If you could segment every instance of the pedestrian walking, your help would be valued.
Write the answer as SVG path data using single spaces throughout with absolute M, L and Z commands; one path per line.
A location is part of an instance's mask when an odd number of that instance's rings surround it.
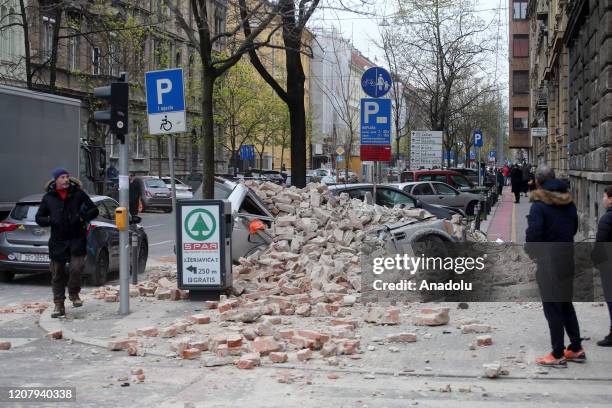
M 571 300 L 574 275 L 573 242 L 578 226 L 578 217 L 576 207 L 565 183 L 555 178 L 554 171 L 547 166 L 539 166 L 535 176 L 537 189 L 530 195 L 531 206 L 527 221 L 526 242 L 529 255 L 537 261 L 537 279 L 543 303 L 543 311 L 549 326 L 552 350 L 549 354 L 536 360 L 537 365 L 556 367 L 565 367 L 568 361 L 579 362 L 586 362 L 586 354 L 582 347 L 578 320 Z M 565 349 L 564 340 L 565 332 L 571 342 Z M 546 243 L 541 246 L 528 244 L 530 243 Z
M 502 169 L 498 169 L 496 174 L 497 188 L 497 193 L 498 197 L 501 196 L 503 190 L 505 179 Z
M 522 173 L 523 191 L 525 195 L 525 197 L 527 197 L 529 189 L 529 181 L 531 170 L 531 165 L 528 163 L 524 163 L 522 169 L 521 168 Z
M 68 287 L 69 298 L 72 302 L 74 307 L 80 307 L 83 303 L 79 297 L 81 281 L 81 275 L 85 265 L 87 224 L 99 215 L 98 209 L 86 193 L 82 190 L 80 181 L 74 178 L 70 178 L 69 173 L 64 168 L 56 168 L 52 174 L 53 179 L 46 184 L 46 190 L 35 218 L 37 224 L 43 227 L 51 227 L 51 234 L 48 243 L 50 261 L 50 269 L 52 276 L 52 290 L 55 307 L 51 317 L 55 318 L 65 316 L 65 288 Z M 69 270 L 66 272 L 66 263 L 69 263 Z
M 512 191 L 515 197 L 515 203 L 520 203 L 520 195 L 522 191 L 523 187 L 522 177 L 522 173 L 517 164 L 514 164 L 510 172 L 511 186 Z
M 504 179 L 504 186 L 507 186 L 509 183 L 510 168 L 509 167 L 506 163 L 503 167 L 502 171 Z
M 605 214 L 599 220 L 596 236 L 596 242 L 601 243 L 608 243 L 612 242 L 612 186 L 607 186 L 603 195 L 603 203 L 606 210 Z M 612 293 L 609 292 L 612 288 L 612 271 L 610 268 L 610 260 L 606 263 L 604 263 L 604 267 L 599 268 L 603 283 L 604 291 L 611 322 L 609 334 L 602 340 L 596 343 L 600 346 L 605 347 L 612 347 Z M 602 245 L 602 249 L 608 253 L 610 253 L 610 245 Z
M 136 177 L 134 173 L 130 173 L 129 180 L 129 209 L 130 215 L 134 216 L 139 214 L 140 210 L 142 195 L 143 188 L 142 187 L 142 180 Z

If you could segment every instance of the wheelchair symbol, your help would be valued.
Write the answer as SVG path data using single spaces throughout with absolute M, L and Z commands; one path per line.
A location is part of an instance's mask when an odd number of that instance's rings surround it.
M 171 122 L 167 119 L 167 115 L 165 115 L 163 120 L 161 121 L 160 130 L 169 131 L 172 129 L 172 122 Z

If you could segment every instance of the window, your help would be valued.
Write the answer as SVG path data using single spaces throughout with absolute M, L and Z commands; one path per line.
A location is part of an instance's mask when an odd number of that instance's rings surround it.
M 523 0 L 516 0 L 514 1 L 513 2 L 513 19 L 516 20 L 523 20 L 527 18 L 527 8 L 528 2 Z
M 513 71 L 513 94 L 525 94 L 529 92 L 529 71 Z
M 469 181 L 465 178 L 461 176 L 453 175 L 451 177 L 452 182 L 454 183 L 457 188 L 467 187 L 470 188 L 472 187 Z
M 525 34 L 515 34 L 513 37 L 513 57 L 529 57 L 529 36 Z
M 456 195 L 456 191 L 449 186 L 445 184 L 440 183 L 436 183 L 434 184 L 437 194 L 440 195 Z
M 115 201 L 111 199 L 106 199 L 104 200 L 103 201 L 105 206 L 106 206 L 109 213 L 110 215 L 111 213 L 111 218 L 109 219 L 114 219 L 115 210 L 119 207 L 118 203 Z
M 98 47 L 93 47 L 92 50 L 92 75 L 100 75 L 101 71 L 100 66 L 100 56 L 101 58 L 100 52 L 100 48 Z
M 116 33 L 111 32 L 109 37 L 108 54 L 108 75 L 112 77 L 118 76 L 118 55 L 116 51 L 116 43 L 117 39 Z
M 400 192 L 385 188 L 377 188 L 376 193 L 376 204 L 387 207 L 393 207 L 396 205 L 403 205 L 404 208 L 412 208 L 416 207 L 414 200 L 408 196 L 401 193 Z
M 527 108 L 514 108 L 513 113 L 513 129 L 517 131 L 523 131 L 528 130 L 528 122 L 529 112 Z
M 142 127 L 140 122 L 134 122 L 133 126 L 135 130 L 132 139 L 132 143 L 131 150 L 134 154 L 134 158 L 144 158 L 144 142 L 142 134 Z
M 181 67 L 182 65 L 182 54 L 180 50 L 176 52 L 175 59 L 175 67 Z
M 44 16 L 43 17 L 41 45 L 41 51 L 44 58 L 50 58 L 53 46 L 53 35 L 55 23 L 56 23 L 54 19 Z
M 112 219 L 110 214 L 107 208 L 104 204 L 103 201 L 99 201 L 95 203 L 98 209 L 99 213 L 99 217 L 106 218 L 104 219 L 110 220 Z
M 371 188 L 370 190 L 364 189 L 352 189 L 347 191 L 345 190 L 340 190 L 339 193 L 347 192 L 348 193 L 350 198 L 352 199 L 356 198 L 354 199 L 364 200 L 368 191 L 371 195 L 372 193 Z
M 74 71 L 78 69 L 79 65 L 78 55 L 79 45 L 79 41 L 75 30 L 71 29 L 69 32 L 70 37 L 68 39 L 68 67 L 70 71 Z
M 404 182 L 410 182 L 414 181 L 414 176 L 413 172 L 403 172 L 401 176 L 401 181 Z
M 411 193 L 414 195 L 432 195 L 434 194 L 430 184 L 428 183 L 423 183 L 415 186 Z

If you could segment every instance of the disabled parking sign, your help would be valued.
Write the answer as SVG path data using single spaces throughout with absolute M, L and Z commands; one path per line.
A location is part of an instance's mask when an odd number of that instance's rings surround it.
M 149 128 L 149 134 L 154 135 L 161 135 L 186 132 L 186 121 L 184 91 L 183 70 L 179 68 L 167 70 L 146 72 L 145 77 L 147 108 Z

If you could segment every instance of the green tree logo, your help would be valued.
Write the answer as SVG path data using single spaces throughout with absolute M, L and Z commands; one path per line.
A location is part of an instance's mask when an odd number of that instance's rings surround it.
M 216 232 L 216 222 L 214 217 L 208 210 L 202 209 L 195 209 L 188 214 L 184 222 L 184 229 L 188 236 L 197 241 L 204 241 L 210 238 Z M 194 217 L 197 217 L 193 223 L 191 222 Z

